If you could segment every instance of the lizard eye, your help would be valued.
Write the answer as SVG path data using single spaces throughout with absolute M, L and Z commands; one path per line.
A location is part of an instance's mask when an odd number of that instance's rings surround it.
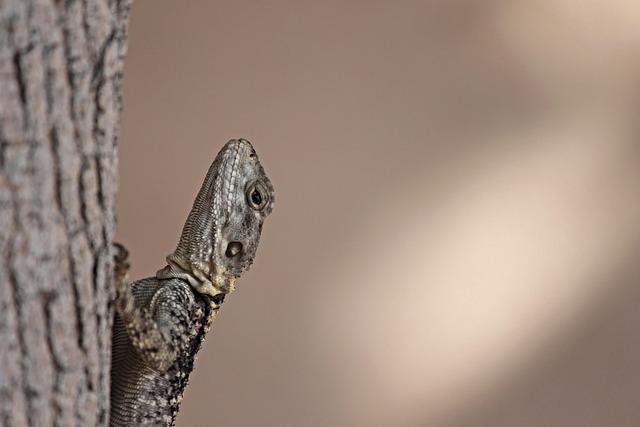
M 262 210 L 268 203 L 269 199 L 269 194 L 264 186 L 261 182 L 257 181 L 248 185 L 246 192 L 246 196 L 248 204 L 254 209 L 258 210 Z

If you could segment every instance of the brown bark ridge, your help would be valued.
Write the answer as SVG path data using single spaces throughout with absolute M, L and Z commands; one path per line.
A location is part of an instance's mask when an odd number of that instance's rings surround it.
M 121 102 L 121 82 L 130 0 L 0 0 L 0 426 L 107 426 L 109 414 L 109 373 L 111 349 L 112 241 L 115 229 L 115 199 L 117 187 L 117 139 Z

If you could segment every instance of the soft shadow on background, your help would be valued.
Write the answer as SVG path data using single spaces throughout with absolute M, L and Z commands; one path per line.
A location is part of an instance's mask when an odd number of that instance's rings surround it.
M 210 162 L 226 139 L 243 136 L 253 142 L 277 190 L 276 208 L 266 224 L 256 263 L 224 308 L 200 355 L 178 419 L 178 426 L 250 427 L 255 426 L 631 427 L 640 425 L 640 333 L 640 166 L 640 126 L 640 4 L 636 1 L 362 1 L 188 2 L 139 0 L 134 4 L 125 74 L 125 100 L 120 155 L 119 238 L 132 252 L 133 277 L 152 275 L 175 247 L 181 228 Z

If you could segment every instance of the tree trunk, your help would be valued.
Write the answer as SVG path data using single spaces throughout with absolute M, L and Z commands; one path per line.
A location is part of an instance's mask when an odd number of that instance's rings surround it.
M 115 229 L 115 199 L 117 187 L 117 139 L 121 100 L 122 59 L 125 53 L 129 0 L 0 0 L 0 426 L 107 426 L 109 410 L 109 373 L 111 349 L 111 300 L 112 240 Z

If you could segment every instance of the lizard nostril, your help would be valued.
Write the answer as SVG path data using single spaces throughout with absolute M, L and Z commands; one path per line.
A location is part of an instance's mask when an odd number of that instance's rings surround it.
M 225 253 L 226 256 L 230 258 L 236 257 L 238 255 L 242 252 L 243 246 L 241 242 L 233 241 L 228 244 Z

